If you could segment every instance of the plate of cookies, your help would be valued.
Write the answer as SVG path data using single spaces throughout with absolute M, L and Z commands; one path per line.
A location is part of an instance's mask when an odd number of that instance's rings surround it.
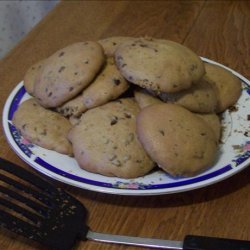
M 208 186 L 234 175 L 250 165 L 250 83 L 244 76 L 221 64 L 199 56 L 187 47 L 172 41 L 152 38 L 111 37 L 102 40 L 80 42 L 69 45 L 30 67 L 24 76 L 24 80 L 13 89 L 5 104 L 3 114 L 3 127 L 7 140 L 17 155 L 35 169 L 49 177 L 67 184 L 92 191 L 122 195 L 157 195 L 181 192 Z

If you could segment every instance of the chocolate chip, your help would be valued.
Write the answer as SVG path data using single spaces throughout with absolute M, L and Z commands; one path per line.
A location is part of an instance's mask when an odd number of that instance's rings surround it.
M 165 133 L 163 130 L 159 130 L 159 131 L 164 137 Z
M 47 130 L 45 128 L 41 134 L 42 135 L 46 136 L 47 134 Z
M 118 122 L 118 118 L 115 116 L 114 115 L 111 119 L 111 123 L 110 124 L 111 126 L 117 123 Z
M 62 56 L 66 53 L 62 51 L 59 55 L 60 58 Z
M 65 66 L 61 66 L 59 70 L 58 71 L 60 74 L 66 67 Z
M 128 146 L 134 139 L 134 134 L 133 133 L 129 133 L 127 139 L 126 139 L 124 144 L 126 145 L 124 146 Z
M 121 82 L 119 79 L 113 79 L 113 83 L 118 86 Z
M 124 116 L 129 119 L 130 117 L 131 119 L 131 115 L 127 113 L 124 113 Z
M 196 64 L 192 64 L 190 68 L 190 71 L 195 71 L 193 70 L 197 69 L 197 65 Z
M 70 87 L 69 90 L 70 92 L 73 91 L 74 87 Z
M 116 159 L 117 157 L 117 155 L 111 155 L 109 158 L 110 161 L 112 161 Z

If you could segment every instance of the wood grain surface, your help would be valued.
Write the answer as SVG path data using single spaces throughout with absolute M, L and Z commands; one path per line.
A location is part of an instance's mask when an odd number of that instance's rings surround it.
M 0 100 L 1 113 L 5 102 L 12 89 L 23 79 L 24 74 L 30 65 L 73 42 L 88 40 L 95 40 L 111 36 L 123 35 L 130 36 L 149 36 L 168 39 L 184 44 L 200 55 L 219 62 L 234 69 L 249 79 L 250 76 L 250 1 L 68 1 L 61 3 L 24 38 L 0 63 L 0 79 L 1 83 Z M 83 203 L 89 211 L 88 224 L 93 231 L 136 236 L 161 238 L 173 240 L 181 240 L 187 234 L 193 234 L 250 240 L 250 184 L 250 169 L 248 168 L 238 174 L 211 186 L 187 192 L 168 195 L 141 197 L 118 196 L 93 192 L 72 187 L 53 181 L 56 185 L 60 185 Z M 45 249 L 39 245 L 0 229 L 0 249 L 13 250 Z M 29 166 L 16 156 L 6 141 L 1 126 L 0 141 L 0 157 L 7 159 L 33 171 Z M 88 241 L 77 244 L 76 249 L 98 250 L 119 249 L 141 249 L 137 247 L 107 244 Z

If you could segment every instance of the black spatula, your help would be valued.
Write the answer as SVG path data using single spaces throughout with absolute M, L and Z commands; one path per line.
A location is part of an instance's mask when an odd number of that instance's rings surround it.
M 89 239 L 104 242 L 141 246 L 164 249 L 215 250 L 250 250 L 250 242 L 246 241 L 198 236 L 186 236 L 184 241 L 173 241 L 114 235 L 92 232 L 86 224 L 87 214 L 86 208 L 77 200 L 59 188 L 57 188 L 43 179 L 6 160 L 0 159 L 0 225 L 9 230 L 47 246 L 52 249 L 67 250 L 73 247 L 77 240 L 85 240 Z

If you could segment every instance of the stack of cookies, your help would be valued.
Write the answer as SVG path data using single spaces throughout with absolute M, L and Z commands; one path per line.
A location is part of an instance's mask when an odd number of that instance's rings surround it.
M 24 78 L 24 85 L 31 98 L 20 105 L 13 118 L 13 123 L 23 136 L 33 143 L 45 148 L 74 157 L 81 168 L 91 172 L 109 176 L 115 176 L 123 178 L 134 178 L 145 175 L 157 168 L 161 169 L 172 176 L 186 177 L 198 174 L 210 167 L 215 163 L 221 131 L 219 115 L 228 108 L 236 103 L 241 93 L 241 81 L 230 72 L 219 66 L 205 63 L 194 52 L 180 44 L 167 40 L 148 38 L 112 37 L 97 41 L 91 41 L 75 43 L 54 53 L 54 54 L 30 67 Z

